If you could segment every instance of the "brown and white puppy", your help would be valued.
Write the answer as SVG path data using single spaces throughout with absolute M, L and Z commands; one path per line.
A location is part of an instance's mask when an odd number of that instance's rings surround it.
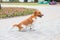
M 18 27 L 19 31 L 23 29 L 23 28 L 28 26 L 28 25 L 33 23 L 34 20 L 38 17 L 42 17 L 44 15 L 42 14 L 41 13 L 39 10 L 36 10 L 30 17 L 24 20 L 20 23 L 18 24 L 16 24 L 12 25 Z M 30 28 L 31 30 L 31 27 Z

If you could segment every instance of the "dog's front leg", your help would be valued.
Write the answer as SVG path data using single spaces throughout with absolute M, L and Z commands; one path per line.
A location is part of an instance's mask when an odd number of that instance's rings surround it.
M 32 27 L 30 25 L 30 30 L 32 30 Z
M 30 30 L 32 30 L 32 26 L 33 24 L 30 25 Z

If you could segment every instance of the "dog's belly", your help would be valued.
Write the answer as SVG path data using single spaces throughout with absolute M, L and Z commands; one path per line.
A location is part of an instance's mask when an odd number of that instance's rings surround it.
M 32 24 L 25 25 L 23 24 L 21 26 L 24 28 L 22 29 L 26 28 L 29 28 Z

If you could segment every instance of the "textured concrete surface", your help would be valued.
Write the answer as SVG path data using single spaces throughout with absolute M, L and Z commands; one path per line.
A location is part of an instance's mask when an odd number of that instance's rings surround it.
M 13 24 L 21 22 L 21 21 L 29 16 L 30 15 L 26 16 L 17 17 L 5 19 L 0 19 L 0 40 L 60 40 L 60 5 L 56 6 L 58 5 L 51 5 L 53 6 L 50 5 L 48 6 L 19 6 L 20 7 L 33 8 L 40 10 L 44 15 L 42 18 L 37 18 L 34 23 L 34 25 L 32 25 L 32 26 L 35 31 L 29 31 L 29 30 L 25 32 L 19 32 L 17 28 L 15 27 L 14 29 L 12 26 Z M 18 7 L 18 6 L 14 6 L 17 7 Z M 13 7 L 12 5 L 11 7 Z M 3 5 L 3 7 L 4 7 L 4 6 Z

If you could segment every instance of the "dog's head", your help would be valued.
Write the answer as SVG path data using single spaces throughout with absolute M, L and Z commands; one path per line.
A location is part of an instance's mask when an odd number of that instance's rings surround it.
M 34 15 L 38 17 L 42 17 L 44 15 L 38 10 L 37 9 L 34 13 Z

